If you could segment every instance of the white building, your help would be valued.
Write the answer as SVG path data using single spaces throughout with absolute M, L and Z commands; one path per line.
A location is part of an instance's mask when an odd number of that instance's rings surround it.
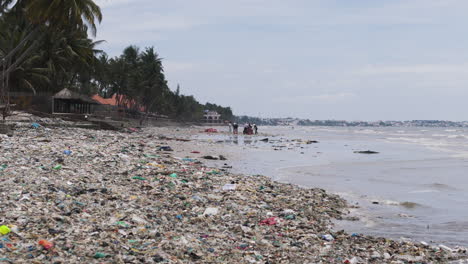
M 205 110 L 204 117 L 204 122 L 207 123 L 222 123 L 221 117 L 222 116 L 215 111 L 213 111 Z

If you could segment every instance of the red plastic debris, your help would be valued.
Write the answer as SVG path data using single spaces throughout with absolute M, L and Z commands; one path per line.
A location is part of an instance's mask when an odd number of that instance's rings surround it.
M 212 128 L 205 129 L 205 132 L 210 133 L 216 133 L 219 131 L 217 129 L 213 128 Z
M 45 240 L 41 240 L 38 242 L 44 249 L 48 250 L 52 248 L 54 246 L 52 242 Z
M 276 217 L 272 217 L 265 219 L 260 222 L 260 225 L 275 225 L 279 222 L 276 221 Z
M 199 154 L 201 152 L 197 151 L 192 151 L 191 153 L 195 154 Z

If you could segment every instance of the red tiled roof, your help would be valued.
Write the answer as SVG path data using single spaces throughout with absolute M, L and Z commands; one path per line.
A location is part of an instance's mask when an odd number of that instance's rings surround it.
M 97 102 L 101 104 L 110 105 L 117 105 L 116 96 L 114 95 L 110 98 L 104 98 L 100 96 L 97 94 L 96 94 L 91 97 L 91 98 Z
M 125 104 L 124 107 L 128 108 L 132 108 L 136 103 L 133 99 L 129 100 L 126 99 L 125 95 L 119 95 L 115 94 L 110 98 L 104 98 L 100 96 L 97 93 L 90 98 L 101 104 L 117 106 L 119 106 L 118 101 L 118 96 L 120 100 L 120 101 Z M 146 111 L 145 107 L 140 106 L 138 109 L 139 111 L 144 112 Z

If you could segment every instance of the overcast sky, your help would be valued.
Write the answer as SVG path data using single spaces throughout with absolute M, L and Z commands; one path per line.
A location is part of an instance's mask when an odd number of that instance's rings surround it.
M 179 82 L 182 93 L 193 95 L 203 103 L 207 101 L 233 107 L 234 113 L 266 117 L 284 117 L 289 116 L 316 119 L 377 120 L 435 119 L 468 120 L 468 0 L 169 0 L 96 0 L 103 9 L 104 20 L 98 28 L 98 38 L 108 41 L 100 47 L 111 56 L 119 55 L 126 46 L 133 44 L 143 47 L 154 46 L 162 58 L 170 88 L 174 90 Z

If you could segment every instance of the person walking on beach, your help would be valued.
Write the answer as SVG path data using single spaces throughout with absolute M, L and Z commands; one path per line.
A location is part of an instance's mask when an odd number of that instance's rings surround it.
M 229 122 L 228 127 L 229 125 L 229 133 L 231 134 L 233 131 L 233 126 L 232 122 Z
M 253 125 L 254 134 L 258 134 L 258 128 L 256 124 Z
M 238 134 L 238 124 L 237 123 L 233 123 L 233 132 L 234 134 Z

